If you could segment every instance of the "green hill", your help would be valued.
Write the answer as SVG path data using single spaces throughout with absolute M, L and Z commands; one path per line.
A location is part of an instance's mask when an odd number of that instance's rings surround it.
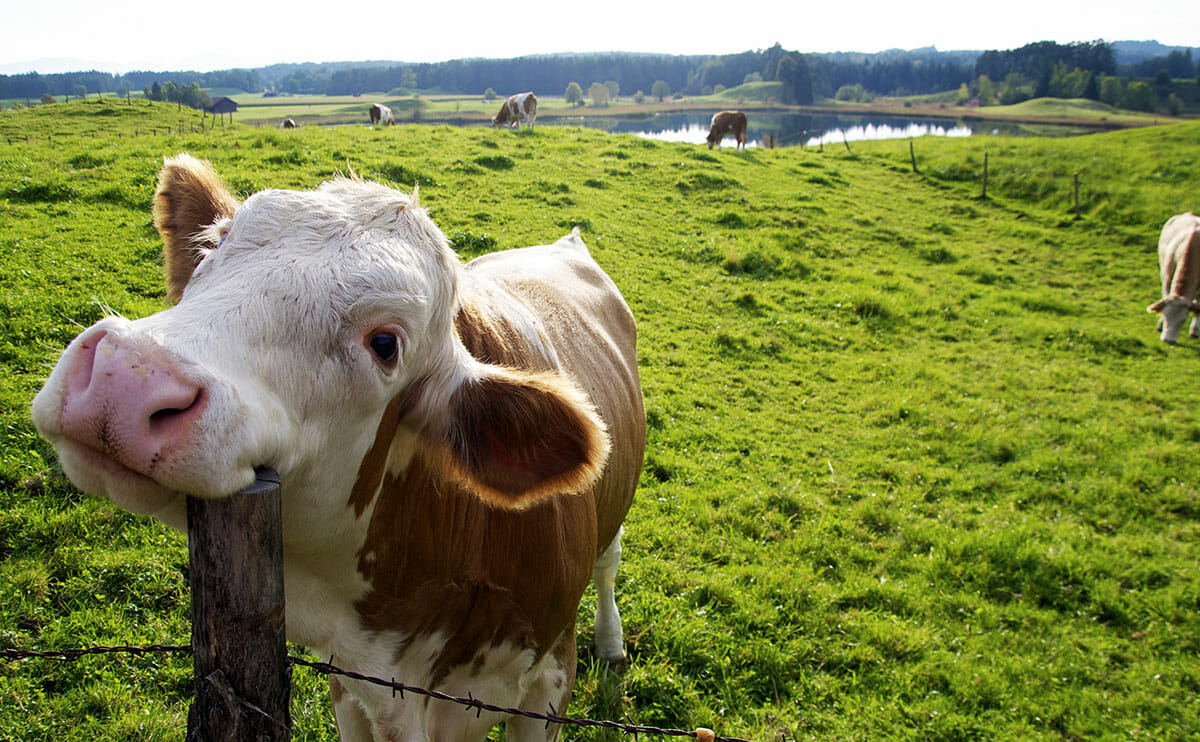
M 619 676 L 593 663 L 590 597 L 581 609 L 579 682 L 568 715 L 689 729 L 702 726 L 745 739 L 1184 739 L 1195 733 L 1200 682 L 1200 486 L 1200 391 L 1188 383 L 1200 362 L 1200 340 L 1163 346 L 1144 307 L 1159 297 L 1155 247 L 1159 225 L 1174 212 L 1200 209 L 1193 168 L 1200 151 L 1200 123 L 1051 140 L 921 138 L 914 145 L 920 173 L 912 173 L 907 142 L 856 143 L 847 148 L 720 151 L 557 126 L 522 132 L 437 126 L 197 129 L 200 117 L 181 122 L 175 106 L 75 103 L 0 114 L 0 278 L 6 322 L 0 332 L 0 646 L 39 648 L 188 642 L 186 556 L 184 536 L 71 490 L 32 428 L 27 407 L 60 347 L 106 311 L 141 316 L 164 307 L 150 197 L 163 156 L 185 151 L 210 160 L 242 196 L 265 187 L 308 188 L 347 170 L 408 188 L 419 182 L 421 201 L 463 255 L 553 241 L 576 225 L 637 316 L 650 447 L 629 522 L 618 592 L 632 666 Z M 73 662 L 0 659 L 0 727 L 11 740 L 174 740 L 183 736 L 191 687 L 186 655 L 96 656 Z M 296 667 L 293 715 L 297 740 L 335 740 L 323 679 Z M 570 729 L 566 739 L 612 739 L 604 730 Z M 988 198 L 979 198 L 984 153 L 989 163 Z M 1080 172 L 1080 219 L 1074 216 L 1073 175 Z

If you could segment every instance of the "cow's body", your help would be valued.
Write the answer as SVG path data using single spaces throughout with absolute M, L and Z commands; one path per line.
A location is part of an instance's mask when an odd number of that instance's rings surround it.
M 294 129 L 298 127 L 294 119 L 289 117 L 282 120 L 278 128 L 285 129 Z
M 209 168 L 182 156 L 166 164 L 156 196 L 156 223 L 166 240 L 168 293 L 179 305 L 136 322 L 106 317 L 73 341 L 33 404 L 35 424 L 56 447 L 64 470 L 81 488 L 183 528 L 184 496 L 220 497 L 249 483 L 254 466 L 270 465 L 282 476 L 288 636 L 350 670 L 532 710 L 564 709 L 575 677 L 575 610 L 590 577 L 598 584 L 596 647 L 604 659 L 622 661 L 620 621 L 612 598 L 622 523 L 639 473 L 645 434 L 632 317 L 614 285 L 590 257 L 577 232 L 549 245 L 491 254 L 462 267 L 416 201 L 379 185 L 342 179 L 310 192 L 265 191 L 238 206 Z M 501 716 L 463 712 L 461 708 L 342 678 L 330 686 L 343 740 L 482 739 Z M 506 733 L 513 740 L 554 739 L 558 728 L 513 717 Z M 195 241 L 205 255 L 193 272 L 186 252 Z
M 1197 296 L 1200 291 L 1200 218 L 1190 212 L 1173 216 L 1165 223 L 1161 233 L 1158 250 L 1162 291 L 1162 299 L 1148 307 L 1148 311 L 1161 313 L 1160 324 L 1162 341 L 1172 344 L 1176 342 L 1189 314 L 1195 312 L 1200 313 L 1200 305 L 1197 301 Z M 1200 337 L 1200 318 L 1193 318 L 1189 333 L 1192 338 Z
M 746 141 L 747 118 L 744 112 L 733 110 L 725 110 L 715 113 L 710 123 L 710 128 L 707 138 L 707 143 L 710 150 L 715 144 L 719 150 L 721 142 L 725 136 L 731 135 L 735 137 L 738 149 L 743 149 Z
M 537 97 L 531 92 L 525 92 L 509 96 L 502 105 L 500 110 L 492 120 L 493 127 L 519 127 L 523 125 L 532 128 L 536 117 L 537 107 Z
M 394 125 L 394 116 L 392 110 L 387 106 L 379 103 L 375 103 L 370 106 L 369 114 L 370 120 L 372 125 Z

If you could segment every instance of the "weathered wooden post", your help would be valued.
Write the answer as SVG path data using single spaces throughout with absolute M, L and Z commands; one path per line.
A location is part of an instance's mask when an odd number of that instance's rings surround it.
M 1079 199 L 1079 173 L 1075 171 L 1074 176 L 1074 213 L 1076 221 L 1080 218 Z
M 290 673 L 285 636 L 285 600 L 283 588 L 280 476 L 270 469 L 259 469 L 254 484 L 227 498 L 212 500 L 187 497 L 187 504 L 195 694 L 188 721 L 187 742 L 284 742 L 291 739 L 290 700 Z
M 910 137 L 909 144 L 911 165 L 913 173 L 918 173 L 918 170 L 915 158 L 915 154 L 913 141 Z
M 985 151 L 983 166 L 983 170 L 982 187 L 981 198 L 986 198 L 987 183 L 988 175 L 988 153 Z

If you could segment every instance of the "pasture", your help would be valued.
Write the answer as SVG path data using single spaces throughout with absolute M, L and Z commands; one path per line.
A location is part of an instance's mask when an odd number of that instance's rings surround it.
M 768 740 L 1186 739 L 1200 730 L 1200 389 L 1191 383 L 1200 364 L 1200 340 L 1161 345 L 1145 307 L 1159 297 L 1155 248 L 1159 226 L 1171 213 L 1199 209 L 1200 122 L 1054 140 L 924 138 L 914 142 L 920 174 L 910 172 L 908 142 L 722 152 L 562 126 L 520 132 L 418 125 L 271 130 L 235 125 L 204 133 L 163 134 L 181 122 L 175 106 L 88 102 L 0 113 L 0 374 L 0 649 L 188 642 L 187 552 L 184 536 L 71 489 L 33 430 L 27 406 L 57 354 L 77 331 L 109 311 L 140 317 L 165 306 L 150 201 L 162 156 L 184 151 L 211 160 L 240 197 L 266 187 L 307 188 L 345 171 L 420 191 L 422 203 L 465 259 L 497 249 L 552 242 L 578 224 L 593 254 L 620 287 L 638 319 L 649 438 L 644 471 L 629 519 L 618 589 L 631 667 L 619 676 L 591 661 L 591 596 L 580 610 L 580 676 L 568 714 Z M 77 661 L 0 660 L 0 737 L 16 740 L 172 740 L 182 738 L 191 692 L 190 657 L 151 654 L 83 658 Z M 323 679 L 296 667 L 293 707 L 296 740 L 336 740 Z M 616 739 L 604 730 L 567 730 L 565 739 Z M 1081 218 L 1074 218 L 1070 179 L 1081 173 Z M 988 199 L 978 198 L 984 150 L 989 156 Z

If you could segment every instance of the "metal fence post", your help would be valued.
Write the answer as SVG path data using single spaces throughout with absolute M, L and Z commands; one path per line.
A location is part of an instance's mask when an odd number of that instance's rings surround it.
M 260 468 L 255 483 L 230 497 L 214 500 L 187 497 L 195 693 L 188 720 L 187 742 L 229 742 L 248 739 L 257 742 L 284 742 L 291 739 L 290 700 L 290 673 L 285 636 L 285 602 L 283 588 L 280 480 L 277 472 Z

